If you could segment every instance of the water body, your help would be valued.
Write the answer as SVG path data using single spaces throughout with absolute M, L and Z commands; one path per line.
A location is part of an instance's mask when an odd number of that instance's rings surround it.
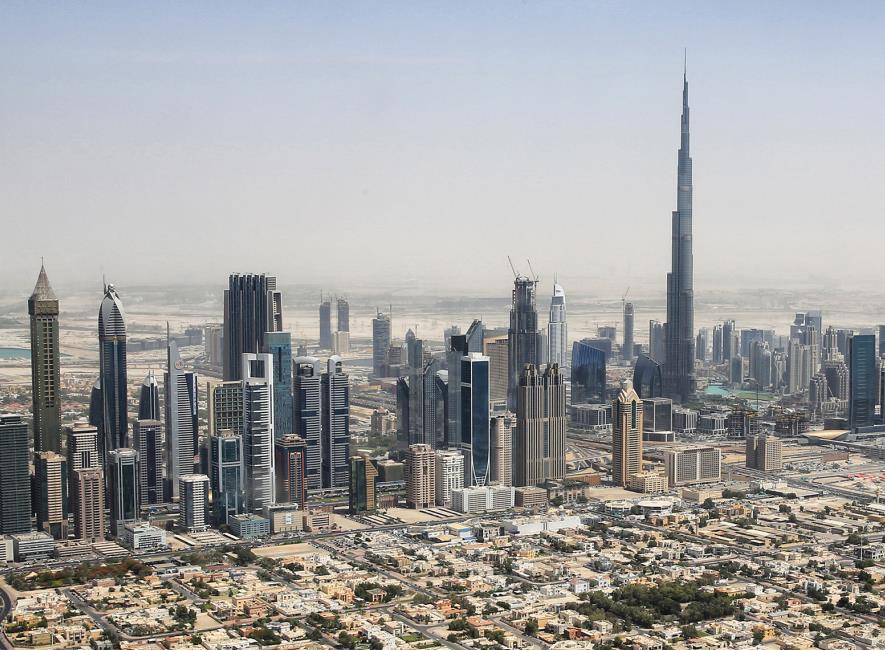
M 30 359 L 30 350 L 23 348 L 0 347 L 0 359 Z

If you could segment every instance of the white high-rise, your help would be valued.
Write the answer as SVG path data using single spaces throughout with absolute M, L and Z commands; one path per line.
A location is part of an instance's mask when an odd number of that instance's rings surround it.
M 167 371 L 165 375 L 166 454 L 166 501 L 177 501 L 180 497 L 178 476 L 195 472 L 197 464 L 196 459 L 198 453 L 198 417 L 196 376 L 193 372 L 185 371 L 176 342 L 170 339 L 167 325 Z
M 243 353 L 242 358 L 243 398 L 244 402 L 243 415 L 243 438 L 247 510 L 259 513 L 267 506 L 274 505 L 274 411 L 273 388 L 273 355 L 260 353 Z
M 452 491 L 464 486 L 464 457 L 459 451 L 451 450 L 437 450 L 435 454 L 436 505 L 450 507 L 452 498 Z
M 561 285 L 554 283 L 549 315 L 547 343 L 548 343 L 548 363 L 558 365 L 562 368 L 568 365 L 567 348 L 567 328 L 565 294 Z

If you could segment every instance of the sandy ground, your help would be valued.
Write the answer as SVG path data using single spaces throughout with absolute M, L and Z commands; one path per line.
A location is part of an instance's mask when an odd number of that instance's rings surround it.
M 253 551 L 257 556 L 275 559 L 289 559 L 313 555 L 321 555 L 328 556 L 327 552 L 307 543 L 281 545 L 255 548 Z

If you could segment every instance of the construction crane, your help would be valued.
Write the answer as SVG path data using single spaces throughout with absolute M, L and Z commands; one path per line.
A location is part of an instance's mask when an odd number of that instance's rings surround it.
M 626 290 L 622 296 L 622 314 L 625 308 L 626 298 L 629 295 L 630 287 L 629 285 Z

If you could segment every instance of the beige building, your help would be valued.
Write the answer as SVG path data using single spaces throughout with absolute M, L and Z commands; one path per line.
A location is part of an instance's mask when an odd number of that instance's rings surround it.
M 104 482 L 102 469 L 95 467 L 74 470 L 72 474 L 72 495 L 74 518 L 75 536 L 79 539 L 95 542 L 104 540 L 105 535 L 104 524 Z
M 658 494 L 668 491 L 667 477 L 652 471 L 644 471 L 631 474 L 628 478 L 627 485 L 628 489 L 646 494 Z
M 773 436 L 767 435 L 761 435 L 746 438 L 746 446 L 745 463 L 747 468 L 756 469 L 764 472 L 773 471 L 778 471 L 783 469 L 782 451 L 783 445 L 782 441 Z
M 490 481 L 494 484 L 509 486 L 513 485 L 512 472 L 513 467 L 512 446 L 512 431 L 515 421 L 515 417 L 512 413 L 508 413 L 491 418 L 490 427 L 491 446 L 490 453 Z
M 490 358 L 490 403 L 507 403 L 509 351 L 508 334 L 494 335 L 483 339 L 483 354 Z
M 67 538 L 67 490 L 66 459 L 61 455 L 52 451 L 45 451 L 35 454 L 35 475 L 36 501 L 35 506 L 38 530 L 51 534 L 53 538 L 63 540 Z
M 630 476 L 641 472 L 642 468 L 643 441 L 642 437 L 643 423 L 643 405 L 632 385 L 631 380 L 623 380 L 618 396 L 612 403 L 612 477 L 615 484 L 624 487 L 628 486 L 628 480 Z
M 565 389 L 563 377 L 557 366 L 549 366 L 542 372 L 533 365 L 527 365 L 520 375 L 517 397 L 516 431 L 513 442 L 513 484 L 517 486 L 537 485 L 549 480 L 562 479 L 565 475 L 565 437 L 567 418 Z
M 680 486 L 721 481 L 721 452 L 719 448 L 707 446 L 697 446 L 677 449 L 669 449 L 664 451 L 664 460 L 665 472 L 669 486 Z
M 416 444 L 409 447 L 406 459 L 406 495 L 408 507 L 418 509 L 433 507 L 435 503 L 435 453 L 431 446 L 426 444 Z

